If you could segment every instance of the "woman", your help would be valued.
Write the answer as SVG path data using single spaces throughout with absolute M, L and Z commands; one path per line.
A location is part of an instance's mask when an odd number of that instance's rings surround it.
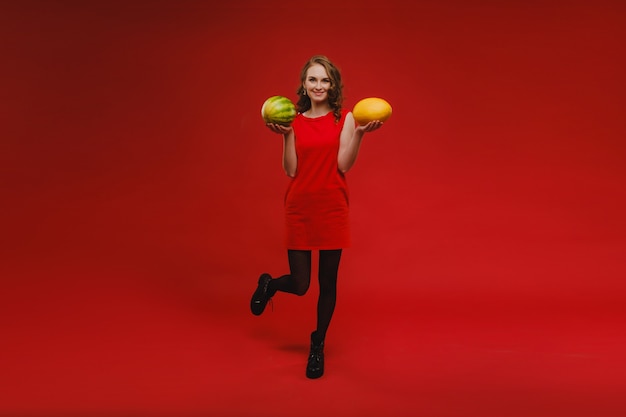
M 350 246 L 348 190 L 345 175 L 355 163 L 364 134 L 382 127 L 382 122 L 374 121 L 362 126 L 356 126 L 352 113 L 342 109 L 343 86 L 339 69 L 325 56 L 318 55 L 312 57 L 304 66 L 301 72 L 301 84 L 297 90 L 299 98 L 296 107 L 298 114 L 290 126 L 268 123 L 268 129 L 283 136 L 283 168 L 291 180 L 285 196 L 286 230 L 286 240 L 290 273 L 274 279 L 268 274 L 262 274 L 258 281 L 258 286 L 251 299 L 252 314 L 260 315 L 271 298 L 280 291 L 302 296 L 307 292 L 310 283 L 312 250 L 319 250 L 319 296 L 317 306 L 317 329 L 312 332 L 310 350 L 306 371 L 307 378 L 320 378 L 324 371 L 324 341 L 335 308 L 338 269 L 343 248 Z

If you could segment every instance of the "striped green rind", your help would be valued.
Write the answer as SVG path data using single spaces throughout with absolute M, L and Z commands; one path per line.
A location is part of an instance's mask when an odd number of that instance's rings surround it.
M 273 123 L 287 125 L 291 123 L 297 114 L 295 106 L 292 101 L 285 97 L 277 95 L 278 96 L 273 96 L 267 99 L 264 103 L 261 110 L 261 115 L 266 123 Z

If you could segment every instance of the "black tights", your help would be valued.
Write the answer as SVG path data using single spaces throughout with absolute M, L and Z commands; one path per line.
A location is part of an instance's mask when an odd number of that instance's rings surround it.
M 319 268 L 318 275 L 320 291 L 317 306 L 317 335 L 323 340 L 329 326 L 336 304 L 338 271 L 342 250 L 319 250 Z M 311 262 L 312 252 L 308 250 L 289 250 L 288 255 L 290 274 L 271 280 L 268 289 L 272 295 L 277 291 L 287 292 L 301 296 L 305 294 L 309 288 L 311 276 Z

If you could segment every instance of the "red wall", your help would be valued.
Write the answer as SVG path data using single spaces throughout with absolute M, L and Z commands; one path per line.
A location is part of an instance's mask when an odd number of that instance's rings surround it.
M 7 299 L 23 301 L 32 287 L 58 288 L 77 280 L 97 288 L 102 282 L 85 278 L 98 269 L 146 287 L 162 286 L 179 291 L 217 286 L 223 294 L 247 293 L 258 272 L 284 273 L 286 262 L 282 240 L 282 198 L 287 182 L 280 165 L 281 141 L 263 126 L 259 108 L 268 95 L 294 96 L 300 68 L 311 54 L 325 53 L 343 69 L 347 107 L 368 96 L 384 97 L 395 111 L 383 129 L 366 137 L 360 158 L 348 179 L 351 186 L 354 246 L 346 252 L 342 271 L 353 292 L 388 289 L 382 296 L 425 294 L 567 297 L 596 297 L 598 305 L 624 294 L 626 228 L 624 183 L 626 175 L 623 109 L 625 61 L 619 52 L 624 34 L 624 7 L 622 2 L 417 2 L 409 9 L 395 4 L 328 7 L 316 4 L 279 6 L 242 1 L 217 9 L 204 2 L 128 2 L 3 2 L 0 13 L 2 97 L 1 107 L 2 279 Z

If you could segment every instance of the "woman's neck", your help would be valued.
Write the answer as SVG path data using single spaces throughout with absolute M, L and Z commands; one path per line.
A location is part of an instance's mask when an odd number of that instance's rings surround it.
M 332 110 L 330 106 L 326 103 L 320 104 L 313 103 L 312 102 L 311 107 L 308 111 L 304 112 L 307 117 L 318 117 L 323 116 L 327 114 Z

